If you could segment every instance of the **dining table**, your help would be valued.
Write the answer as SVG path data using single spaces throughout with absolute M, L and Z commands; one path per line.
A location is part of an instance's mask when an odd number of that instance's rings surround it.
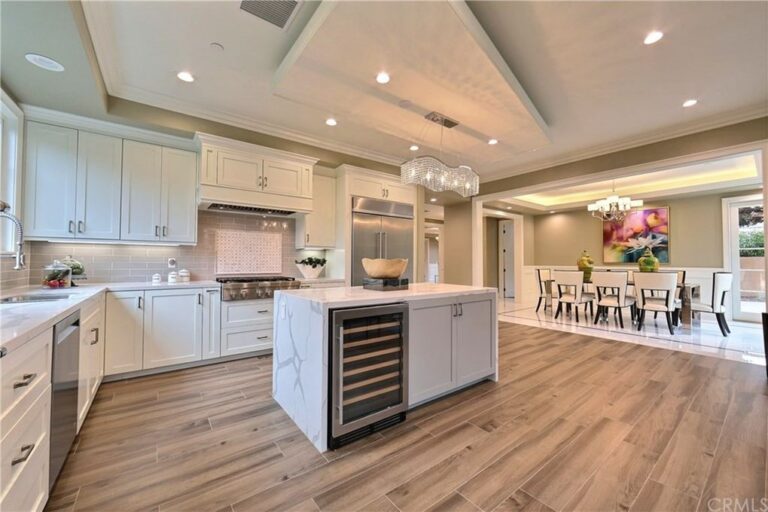
M 689 328 L 694 322 L 693 313 L 691 306 L 693 299 L 700 299 L 701 285 L 694 283 L 678 283 L 677 288 L 681 290 L 680 297 L 682 302 L 679 319 L 680 323 Z M 554 279 L 551 278 L 542 280 L 544 284 L 547 295 L 546 301 L 548 307 L 552 308 L 552 286 Z M 591 279 L 584 279 L 584 286 L 592 285 Z M 634 280 L 627 280 L 627 286 L 634 286 Z

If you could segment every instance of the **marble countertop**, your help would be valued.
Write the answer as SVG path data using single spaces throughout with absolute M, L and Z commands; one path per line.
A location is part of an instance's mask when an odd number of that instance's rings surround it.
M 42 332 L 48 329 L 81 307 L 87 301 L 102 292 L 184 288 L 210 288 L 221 286 L 214 281 L 192 281 L 183 283 L 169 284 L 165 282 L 157 285 L 147 282 L 95 283 L 68 288 L 50 289 L 39 286 L 25 286 L 2 291 L 2 298 L 26 294 L 71 295 L 68 299 L 52 301 L 22 303 L 0 304 L 0 345 L 10 352 Z
M 290 290 L 277 290 L 274 298 L 279 299 L 285 296 L 302 299 L 330 308 L 380 304 L 402 301 L 410 301 L 422 299 L 430 299 L 479 294 L 496 293 L 496 288 L 478 287 L 438 283 L 412 283 L 407 290 L 378 291 L 365 289 L 361 287 L 343 287 Z

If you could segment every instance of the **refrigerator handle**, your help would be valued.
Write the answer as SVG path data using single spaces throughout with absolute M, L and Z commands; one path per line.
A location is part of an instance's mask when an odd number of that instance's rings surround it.
M 382 235 L 381 231 L 376 233 L 375 249 L 375 253 L 377 258 L 381 258 L 382 256 L 381 248 L 382 242 L 381 235 Z
M 382 237 L 382 254 L 381 258 L 388 258 L 388 244 L 387 235 L 386 231 L 381 233 Z

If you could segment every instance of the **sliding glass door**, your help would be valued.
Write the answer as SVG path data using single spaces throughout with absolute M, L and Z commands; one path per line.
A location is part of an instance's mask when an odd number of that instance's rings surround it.
M 752 321 L 757 322 L 761 321 L 761 313 L 765 311 L 765 283 L 764 222 L 763 201 L 759 198 L 750 200 L 730 202 L 729 207 L 730 258 L 732 271 L 734 275 L 734 283 L 732 293 L 733 318 L 737 320 Z

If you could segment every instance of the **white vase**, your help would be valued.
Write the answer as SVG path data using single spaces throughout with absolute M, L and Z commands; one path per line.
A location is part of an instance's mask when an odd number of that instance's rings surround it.
M 305 279 L 317 279 L 323 271 L 325 267 L 323 266 L 318 266 L 314 268 L 309 265 L 300 264 L 296 264 L 299 270 Z

